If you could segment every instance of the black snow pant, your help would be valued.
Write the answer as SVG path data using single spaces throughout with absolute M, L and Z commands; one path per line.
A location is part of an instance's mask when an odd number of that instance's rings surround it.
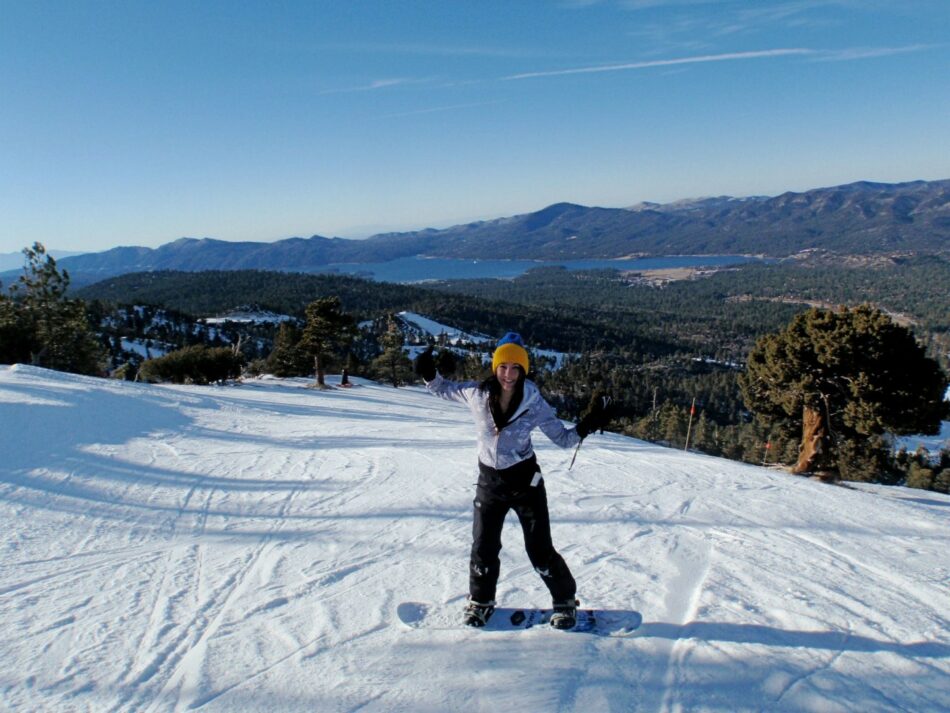
M 549 589 L 553 601 L 573 600 L 576 593 L 576 583 L 564 560 L 555 550 L 552 543 L 548 508 L 545 488 L 536 459 L 532 458 L 505 470 L 497 470 L 479 463 L 479 477 L 474 505 L 473 542 L 470 563 L 470 596 L 474 601 L 485 602 L 494 601 L 500 569 L 499 553 L 502 547 L 501 536 L 506 515 L 512 508 L 517 515 L 524 533 L 525 548 L 531 563 Z M 537 473 L 537 483 L 531 484 Z

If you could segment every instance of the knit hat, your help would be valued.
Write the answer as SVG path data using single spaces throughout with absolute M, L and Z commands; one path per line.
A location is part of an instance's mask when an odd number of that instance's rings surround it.
M 525 374 L 527 374 L 529 365 L 528 353 L 521 337 L 518 333 L 513 332 L 509 332 L 499 340 L 493 355 L 492 364 L 492 372 L 496 371 L 499 365 L 503 363 L 512 363 L 520 365 Z

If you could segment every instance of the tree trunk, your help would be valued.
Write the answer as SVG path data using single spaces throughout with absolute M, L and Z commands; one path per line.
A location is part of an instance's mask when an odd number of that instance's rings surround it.
M 325 376 L 323 368 L 320 361 L 319 355 L 314 356 L 314 366 L 316 382 L 315 386 L 318 388 L 325 388 Z
M 820 410 L 805 406 L 803 412 L 802 440 L 799 449 L 799 458 L 792 470 L 796 474 L 815 471 L 828 465 L 830 454 L 828 428 L 823 414 Z

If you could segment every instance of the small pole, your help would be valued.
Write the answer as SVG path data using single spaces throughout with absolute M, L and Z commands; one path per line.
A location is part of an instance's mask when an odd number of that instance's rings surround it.
M 767 465 L 768 457 L 771 448 L 771 444 L 770 440 L 767 440 L 764 446 L 763 466 Z
M 583 440 L 579 441 L 574 451 L 568 470 L 571 470 L 576 459 L 579 450 L 583 441 Z
M 689 443 L 690 439 L 692 422 L 695 412 L 695 396 L 694 396 L 691 403 L 687 434 L 686 439 L 686 444 L 683 450 L 688 450 Z
M 656 403 L 657 399 L 657 387 L 655 387 L 653 391 L 652 413 L 651 430 L 651 441 L 656 441 L 657 437 L 657 416 L 658 416 Z

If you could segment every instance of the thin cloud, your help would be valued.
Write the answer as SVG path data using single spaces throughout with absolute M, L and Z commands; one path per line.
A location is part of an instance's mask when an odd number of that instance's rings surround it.
M 327 50 L 379 54 L 396 54 L 446 56 L 476 56 L 506 58 L 520 58 L 532 56 L 537 54 L 522 48 L 513 48 L 494 46 L 462 45 L 455 45 L 428 43 L 325 43 L 318 46 L 322 50 Z
M 667 67 L 680 67 L 696 64 L 795 56 L 806 57 L 819 62 L 842 62 L 885 57 L 931 50 L 944 46 L 919 44 L 899 47 L 858 47 L 829 50 L 821 50 L 810 48 L 780 48 L 767 50 L 700 55 L 667 59 L 652 60 L 606 65 L 599 65 L 512 74 L 498 78 L 499 81 L 507 81 L 586 74 L 627 71 Z M 376 91 L 414 84 L 433 83 L 433 78 L 397 78 L 377 79 L 365 85 L 321 91 L 320 95 Z M 404 113 L 386 115 L 391 117 L 456 109 L 477 105 L 454 105 Z M 482 83 L 488 80 L 472 80 L 444 82 L 442 88 Z
M 571 9 L 585 9 L 602 3 L 603 0 L 562 0 L 559 6 Z
M 763 4 L 744 2 L 717 3 L 712 12 L 705 9 L 713 7 L 708 0 L 629 0 L 621 5 L 631 11 L 652 10 L 662 11 L 662 20 L 656 12 L 652 15 L 658 18 L 648 23 L 639 23 L 634 33 L 653 40 L 659 44 L 683 47 L 696 43 L 699 38 L 722 37 L 753 34 L 777 28 L 788 29 L 809 29 L 834 27 L 844 24 L 852 13 L 860 11 L 872 11 L 880 4 L 878 0 L 789 0 L 782 2 Z
M 671 66 L 715 62 L 744 60 L 774 57 L 815 55 L 817 51 L 812 49 L 804 48 L 783 48 L 769 50 L 707 55 L 660 60 L 656 60 L 608 65 L 592 66 L 545 71 L 520 73 L 506 76 L 500 79 L 504 80 L 517 80 L 535 78 L 633 70 Z
M 919 44 L 901 47 L 855 48 L 828 51 L 825 55 L 817 58 L 818 61 L 849 61 L 884 57 L 925 51 L 935 49 L 937 45 L 923 45 Z
M 390 78 L 375 80 L 368 84 L 334 89 L 330 89 L 320 92 L 321 95 L 362 92 L 375 91 L 403 85 L 424 83 L 431 80 L 427 79 L 409 78 Z
M 618 4 L 623 8 L 634 11 L 660 9 L 665 10 L 716 5 L 719 12 L 725 4 L 728 11 L 730 4 L 749 16 L 779 18 L 826 7 L 856 8 L 874 4 L 876 0 L 791 0 L 763 5 L 755 5 L 742 0 L 735 0 L 731 2 L 720 0 L 621 0 Z
M 693 56 L 669 59 L 654 60 L 608 65 L 591 66 L 513 74 L 500 78 L 504 81 L 583 74 L 624 71 L 715 62 L 734 61 L 789 56 L 806 56 L 818 61 L 849 61 L 890 56 L 924 51 L 934 49 L 939 46 L 918 44 L 901 47 L 885 47 L 847 48 L 835 50 L 818 50 L 810 48 L 782 48 L 768 50 Z
M 459 110 L 464 109 L 495 105 L 502 103 L 500 100 L 491 101 L 468 103 L 426 108 L 395 113 L 384 114 L 381 118 L 392 118 L 403 117 L 434 113 Z
M 623 7 L 633 11 L 657 8 L 677 7 L 714 4 L 721 0 L 623 0 L 619 4 Z
M 368 85 L 367 89 L 371 90 L 390 87 L 408 83 L 410 83 L 414 80 L 403 78 L 396 78 L 394 79 L 388 79 L 376 80 Z

